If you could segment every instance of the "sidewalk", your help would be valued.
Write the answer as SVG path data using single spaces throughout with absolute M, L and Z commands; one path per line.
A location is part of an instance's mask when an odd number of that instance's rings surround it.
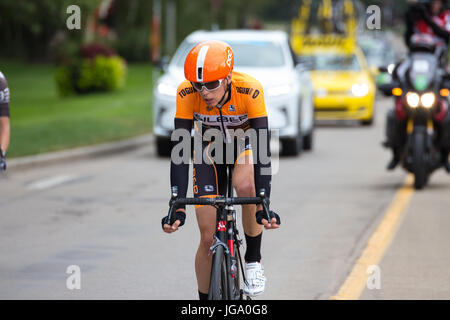
M 7 169 L 10 170 L 25 169 L 33 167 L 50 165 L 67 161 L 72 161 L 108 155 L 132 150 L 153 144 L 154 140 L 153 134 L 146 134 L 134 138 L 90 146 L 49 153 L 31 156 L 9 159 L 7 159 Z

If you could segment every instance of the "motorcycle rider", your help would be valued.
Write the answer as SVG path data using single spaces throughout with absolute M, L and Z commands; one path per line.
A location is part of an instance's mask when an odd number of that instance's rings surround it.
M 441 40 L 445 50 L 443 50 L 440 59 L 440 65 L 446 72 L 447 68 L 447 46 L 450 40 L 450 13 L 445 0 L 422 0 L 412 4 L 408 9 L 405 16 L 406 23 L 405 40 L 407 45 L 411 50 L 411 38 L 414 34 L 421 33 L 429 34 L 437 37 Z M 388 110 L 386 131 L 387 139 L 385 146 L 392 148 L 393 156 L 387 167 L 388 170 L 392 170 L 397 166 L 401 159 L 401 155 L 406 141 L 406 121 L 399 118 L 396 114 L 395 108 Z M 441 159 L 442 165 L 449 174 L 450 172 L 450 164 L 448 160 L 450 151 L 450 111 L 442 121 L 435 121 L 439 139 L 439 145 L 442 157 Z M 401 63 L 394 68 L 393 79 L 396 79 L 397 72 Z M 448 101 L 446 98 L 444 102 L 448 110 Z

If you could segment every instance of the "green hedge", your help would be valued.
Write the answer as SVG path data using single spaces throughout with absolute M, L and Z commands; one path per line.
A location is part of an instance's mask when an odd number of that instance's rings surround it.
M 74 94 L 81 94 L 93 92 L 113 91 L 124 86 L 127 68 L 126 63 L 121 57 L 115 55 L 108 57 L 102 55 L 98 55 L 93 59 L 85 58 L 77 60 L 70 64 L 59 66 L 56 71 L 55 77 L 59 93 L 63 96 L 68 96 Z

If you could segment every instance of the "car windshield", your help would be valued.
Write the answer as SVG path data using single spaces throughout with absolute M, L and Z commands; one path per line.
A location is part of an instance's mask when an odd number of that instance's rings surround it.
M 226 41 L 232 48 L 235 55 L 235 67 L 253 67 L 260 68 L 281 67 L 285 65 L 286 63 L 281 45 L 279 44 L 268 41 Z M 196 43 L 184 41 L 177 51 L 173 59 L 172 63 L 181 68 L 184 66 L 185 59 L 189 51 L 193 48 Z
M 312 70 L 325 71 L 341 71 L 346 70 L 353 71 L 357 71 L 361 70 L 360 64 L 356 55 L 350 55 L 328 54 L 317 54 L 313 56 L 304 56 L 299 58 L 300 62 L 306 63 L 308 67 Z
M 391 49 L 382 43 L 377 44 L 379 45 L 363 43 L 360 46 L 363 52 L 366 57 L 368 64 L 374 66 L 383 66 L 389 63 L 393 63 L 395 59 L 394 55 Z

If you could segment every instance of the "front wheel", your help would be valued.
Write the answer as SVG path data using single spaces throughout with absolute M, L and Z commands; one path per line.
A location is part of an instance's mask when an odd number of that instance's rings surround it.
M 222 246 L 218 246 L 213 256 L 212 261 L 211 275 L 210 280 L 210 284 L 208 296 L 208 300 L 229 300 L 228 293 L 227 277 L 226 266 L 226 262 L 224 249 Z
M 422 189 L 425 185 L 427 181 L 427 168 L 425 158 L 425 135 L 422 133 L 415 133 L 413 139 L 413 148 L 412 152 L 413 160 L 413 172 L 415 177 L 414 186 L 417 189 Z

